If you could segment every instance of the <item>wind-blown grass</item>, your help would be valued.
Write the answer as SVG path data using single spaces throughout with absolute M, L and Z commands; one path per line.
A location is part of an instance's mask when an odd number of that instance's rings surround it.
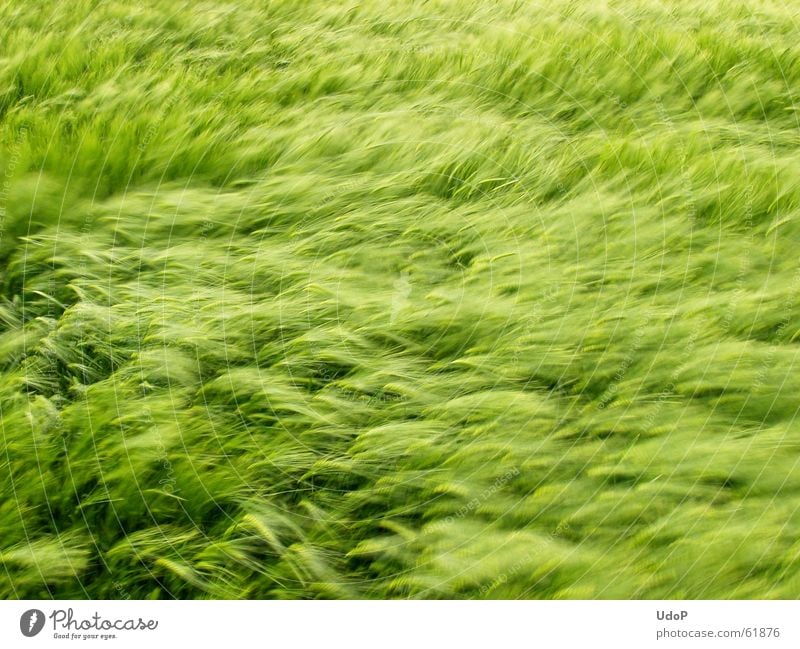
M 0 302 L 0 595 L 17 598 L 443 598 L 795 598 L 800 596 L 799 345 L 800 162 L 796 95 L 800 86 L 798 11 L 781 2 L 365 2 L 95 2 L 10 2 L 0 5 L 0 192 L 2 287 Z

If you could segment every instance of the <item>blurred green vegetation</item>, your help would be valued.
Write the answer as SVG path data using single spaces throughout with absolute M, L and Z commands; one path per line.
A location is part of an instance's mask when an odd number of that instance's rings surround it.
M 6 1 L 0 4 L 0 262 L 0 596 L 15 598 L 796 598 L 800 596 L 799 347 L 800 158 L 796 93 L 800 87 L 799 10 L 784 2 L 516 1 L 218 2 Z

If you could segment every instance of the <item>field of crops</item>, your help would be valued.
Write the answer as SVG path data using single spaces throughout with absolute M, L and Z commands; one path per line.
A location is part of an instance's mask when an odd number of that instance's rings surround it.
M 800 598 L 800 113 L 800 7 L 779 1 L 519 0 L 214 1 L 0 0 L 0 597 L 17 598 Z

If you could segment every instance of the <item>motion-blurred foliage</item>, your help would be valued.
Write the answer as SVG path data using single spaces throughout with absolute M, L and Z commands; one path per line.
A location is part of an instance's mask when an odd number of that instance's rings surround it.
M 0 290 L 0 596 L 22 598 L 307 597 L 694 598 L 800 596 L 799 345 L 800 305 L 799 13 L 787 2 L 525 1 L 342 2 L 6 1 L 0 5 Z

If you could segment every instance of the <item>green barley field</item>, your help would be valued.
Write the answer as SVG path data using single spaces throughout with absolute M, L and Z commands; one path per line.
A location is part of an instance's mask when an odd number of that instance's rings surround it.
M 799 598 L 800 584 L 800 6 L 777 0 L 652 0 L 214 1 L 1 0 L 0 21 L 0 595 L 6 598 Z

